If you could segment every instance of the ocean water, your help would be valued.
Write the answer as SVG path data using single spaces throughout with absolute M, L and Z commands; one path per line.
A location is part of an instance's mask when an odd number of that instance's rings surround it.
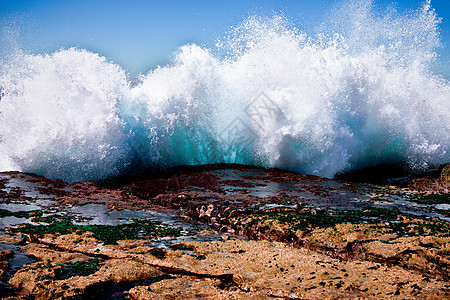
M 84 49 L 71 48 L 44 55 L 33 55 L 17 49 L 0 61 L 0 171 L 18 170 L 71 181 L 101 180 L 122 174 L 173 166 L 224 162 L 281 168 L 328 177 L 342 171 L 384 163 L 407 162 L 413 168 L 426 168 L 450 161 L 450 86 L 448 80 L 433 70 L 440 63 L 435 51 L 440 47 L 439 19 L 428 1 L 415 11 L 399 12 L 392 9 L 377 11 L 371 1 L 345 1 L 330 14 L 328 20 L 307 34 L 281 14 L 270 17 L 252 16 L 233 28 L 212 47 L 189 44 L 180 47 L 170 64 L 152 70 L 136 79 L 131 79 L 123 68 L 98 54 Z

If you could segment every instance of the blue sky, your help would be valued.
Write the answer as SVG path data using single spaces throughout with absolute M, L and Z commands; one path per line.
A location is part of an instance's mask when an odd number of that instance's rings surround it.
M 212 1 L 180 1 L 174 0 L 164 1 L 134 0 L 112 1 L 78 0 L 74 1 L 64 0 L 0 0 L 0 26 L 13 28 L 17 33 L 17 39 L 22 49 L 35 53 L 50 53 L 62 48 L 77 47 L 100 53 L 120 65 L 133 75 L 169 62 L 177 48 L 188 43 L 195 43 L 208 46 L 213 45 L 216 39 L 225 34 L 229 27 L 238 24 L 248 16 L 253 14 L 270 16 L 274 13 L 282 13 L 292 19 L 301 29 L 312 27 L 320 22 L 337 1 L 315 0 L 280 0 L 248 1 L 244 0 Z M 450 60 L 450 0 L 432 0 L 432 5 L 443 20 L 441 27 L 442 41 L 449 46 L 439 51 L 446 65 Z M 424 1 L 412 0 L 396 1 L 398 10 L 415 9 Z M 380 0 L 376 2 L 384 5 L 395 1 Z

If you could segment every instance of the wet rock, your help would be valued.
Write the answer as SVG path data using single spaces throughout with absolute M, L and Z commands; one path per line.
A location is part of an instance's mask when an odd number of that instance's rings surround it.
M 0 251 L 0 261 L 4 260 L 8 260 L 12 258 L 13 256 L 14 258 L 14 251 L 10 249 L 6 250 L 4 250 Z
M 164 178 L 150 179 L 136 182 L 121 188 L 121 190 L 144 199 L 150 199 L 156 197 L 157 195 L 169 193 L 175 191 L 179 192 L 182 191 L 192 191 L 194 186 L 196 190 L 203 190 L 205 189 L 217 193 L 223 193 L 224 191 L 219 182 L 219 178 L 215 175 L 208 172 L 190 172 L 182 174 L 178 174 L 169 178 Z
M 405 161 L 400 163 L 386 164 L 382 164 L 378 165 L 350 171 L 336 174 L 335 178 L 342 180 L 349 181 L 364 183 L 381 184 L 385 183 L 387 181 L 397 178 L 403 178 L 403 180 L 412 174 L 411 169 Z M 397 180 L 396 183 L 402 183 L 402 180 Z
M 408 187 L 412 189 L 424 192 L 431 192 L 450 193 L 450 163 L 440 165 L 437 172 L 433 172 L 425 176 L 424 176 L 410 180 L 406 185 Z
M 0 270 L 7 270 L 9 267 L 9 263 L 6 261 L 0 261 Z
M 4 276 L 5 276 L 6 270 L 8 270 L 10 266 L 8 262 L 6 261 L 0 261 L 0 281 L 3 280 Z
M 386 184 L 409 188 L 415 190 L 425 192 L 439 192 L 448 193 L 450 190 L 450 163 L 444 164 L 433 170 L 413 170 L 408 164 L 404 163 L 390 164 L 384 164 L 346 172 L 337 174 L 334 178 L 341 180 L 363 183 L 380 184 Z
M 20 244 L 22 241 L 22 239 L 17 237 L 8 236 L 4 235 L 0 235 L 0 242 L 15 244 Z M 6 232 L 8 232 L 7 230 Z
M 92 203 L 102 203 L 107 205 L 111 209 L 130 209 L 135 210 L 152 208 L 151 204 L 146 201 L 142 201 L 142 199 L 121 190 L 114 190 L 103 187 L 91 182 L 85 182 L 81 183 L 76 183 L 66 186 L 70 189 L 73 189 L 73 191 L 64 195 L 57 200 L 62 205 L 80 205 Z
M 441 165 L 439 169 L 439 180 L 442 185 L 450 185 L 450 163 L 446 163 L 448 164 Z

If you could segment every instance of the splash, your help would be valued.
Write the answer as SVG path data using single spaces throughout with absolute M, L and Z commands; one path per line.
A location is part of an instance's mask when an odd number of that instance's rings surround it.
M 23 170 L 69 181 L 98 180 L 121 174 L 177 165 L 231 162 L 282 168 L 329 177 L 340 171 L 384 163 L 406 161 L 414 168 L 423 168 L 450 161 L 450 87 L 448 81 L 432 73 L 431 66 L 437 59 L 434 51 L 440 46 L 438 26 L 440 21 L 427 1 L 416 11 L 401 13 L 389 8 L 381 13 L 376 12 L 372 2 L 346 1 L 337 8 L 327 22 L 319 26 L 316 34 L 302 32 L 283 17 L 251 17 L 235 28 L 212 49 L 189 44 L 181 47 L 172 63 L 141 75 L 138 84 L 130 84 L 123 69 L 95 53 L 78 49 L 61 50 L 50 55 L 31 55 L 18 52 L 2 62 L 0 68 L 0 170 Z
M 4 158 L 0 163 L 0 168 L 4 170 L 15 169 L 43 174 L 52 178 L 64 178 L 71 181 L 79 179 L 100 178 L 114 174 L 119 166 L 118 162 L 127 155 L 123 142 L 122 122 L 117 115 L 116 104 L 127 87 L 125 73 L 117 66 L 106 62 L 104 58 L 84 50 L 69 49 L 45 56 L 35 56 L 18 53 L 9 63 L 2 66 L 0 80 L 1 91 L 0 110 L 0 152 Z

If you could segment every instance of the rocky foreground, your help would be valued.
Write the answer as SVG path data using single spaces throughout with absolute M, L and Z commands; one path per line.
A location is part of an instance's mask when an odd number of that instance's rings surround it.
M 402 180 L 403 187 L 350 182 L 297 174 L 278 170 L 235 166 L 197 167 L 154 178 L 119 184 L 111 189 L 92 183 L 66 183 L 19 172 L 0 173 L 0 295 L 5 299 L 352 299 L 450 299 L 450 195 L 450 163 L 441 167 L 437 173 L 426 177 Z

